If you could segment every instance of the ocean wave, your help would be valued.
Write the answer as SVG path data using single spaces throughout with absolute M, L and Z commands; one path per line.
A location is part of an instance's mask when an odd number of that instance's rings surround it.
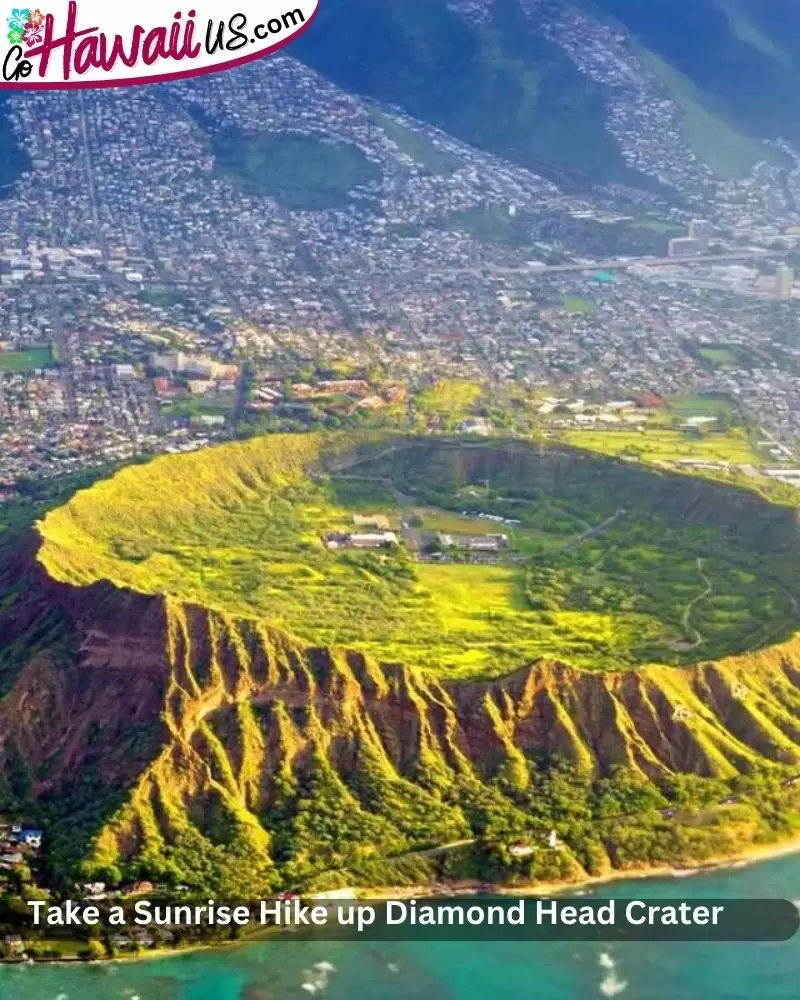
M 321 961 L 313 965 L 311 970 L 304 970 L 304 980 L 300 988 L 309 994 L 314 995 L 324 991 L 328 984 L 331 975 L 335 970 L 335 966 L 331 963 L 327 961 Z
M 623 992 L 628 987 L 628 982 L 622 979 L 617 975 L 616 968 L 616 964 L 612 956 L 606 952 L 602 952 L 598 958 L 598 962 L 601 967 L 606 970 L 607 974 L 601 981 L 599 985 L 599 990 L 602 995 L 606 997 L 614 997 Z
M 622 980 L 617 976 L 615 972 L 612 972 L 602 980 L 599 986 L 599 991 L 606 997 L 614 997 L 621 993 L 626 989 L 628 985 L 627 981 Z

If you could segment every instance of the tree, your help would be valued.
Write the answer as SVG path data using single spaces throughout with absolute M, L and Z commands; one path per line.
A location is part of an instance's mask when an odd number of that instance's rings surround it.
M 104 960 L 107 956 L 106 949 L 100 940 L 96 939 L 90 939 L 87 943 L 85 948 L 79 952 L 79 957 L 88 961 L 99 961 Z

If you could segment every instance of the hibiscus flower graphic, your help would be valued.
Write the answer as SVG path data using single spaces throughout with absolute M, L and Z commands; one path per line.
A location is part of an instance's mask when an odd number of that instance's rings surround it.
M 28 22 L 30 13 L 30 9 L 13 8 L 10 15 L 7 19 L 9 29 L 9 36 L 12 31 L 18 30 L 22 32 Z
M 20 44 L 23 39 L 23 29 L 15 27 L 9 31 L 7 35 L 8 41 L 12 44 Z
M 40 44 L 43 39 L 43 33 L 41 27 L 28 23 L 25 28 L 23 35 L 23 39 L 26 46 L 31 47 Z
M 27 26 L 39 27 L 45 22 L 45 14 L 39 9 L 29 10 L 28 15 Z

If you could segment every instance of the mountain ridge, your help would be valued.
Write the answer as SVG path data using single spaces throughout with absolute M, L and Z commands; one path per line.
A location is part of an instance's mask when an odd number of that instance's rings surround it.
M 311 775 L 356 816 L 350 837 L 377 837 L 390 856 L 476 835 L 474 805 L 464 810 L 469 795 L 486 796 L 518 819 L 509 789 L 530 787 L 530 754 L 564 757 L 579 771 L 599 779 L 622 767 L 649 783 L 684 772 L 725 780 L 767 763 L 792 768 L 800 759 L 800 639 L 754 655 L 684 668 L 657 667 L 614 673 L 587 672 L 556 661 L 524 666 L 506 677 L 490 681 L 443 681 L 348 650 L 305 647 L 264 623 L 228 616 L 161 595 L 138 595 L 101 582 L 81 589 L 51 581 L 38 564 L 30 570 L 28 594 L 20 609 L 2 613 L 4 632 L 26 633 L 34 604 L 63 609 L 75 641 L 75 660 L 58 664 L 45 652 L 34 652 L 0 706 L 3 772 L 14 772 L 12 757 L 25 759 L 33 784 L 33 799 L 81 797 L 80 776 L 95 771 L 108 801 L 119 803 L 97 822 L 79 866 L 87 876 L 131 871 L 201 880 L 199 872 L 187 872 L 186 841 L 200 854 L 223 858 L 210 886 L 230 892 L 260 878 L 263 890 L 321 876 L 309 850 L 287 854 L 287 832 L 273 821 L 286 805 L 277 789 L 286 782 L 296 791 Z M 378 800 L 415 815 L 406 834 L 392 833 Z M 367 862 L 382 856 L 365 848 L 360 878 L 375 881 Z M 581 866 L 568 850 L 561 859 L 574 874 Z M 337 850 L 323 854 L 334 871 L 342 863 Z

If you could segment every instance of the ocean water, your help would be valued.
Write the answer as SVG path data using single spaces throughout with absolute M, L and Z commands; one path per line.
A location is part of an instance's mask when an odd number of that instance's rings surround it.
M 238 947 L 125 964 L 58 966 L 0 966 L 0 1000 L 299 1000 L 312 996 L 333 1000 L 582 1000 L 615 996 L 625 1000 L 796 1000 L 800 995 L 800 935 L 788 942 L 764 944 L 644 943 L 611 944 L 539 943 L 315 943 L 276 940 Z M 778 897 L 800 901 L 800 854 L 762 864 L 676 879 L 629 882 L 605 886 L 598 895 L 621 898 L 705 899 Z

